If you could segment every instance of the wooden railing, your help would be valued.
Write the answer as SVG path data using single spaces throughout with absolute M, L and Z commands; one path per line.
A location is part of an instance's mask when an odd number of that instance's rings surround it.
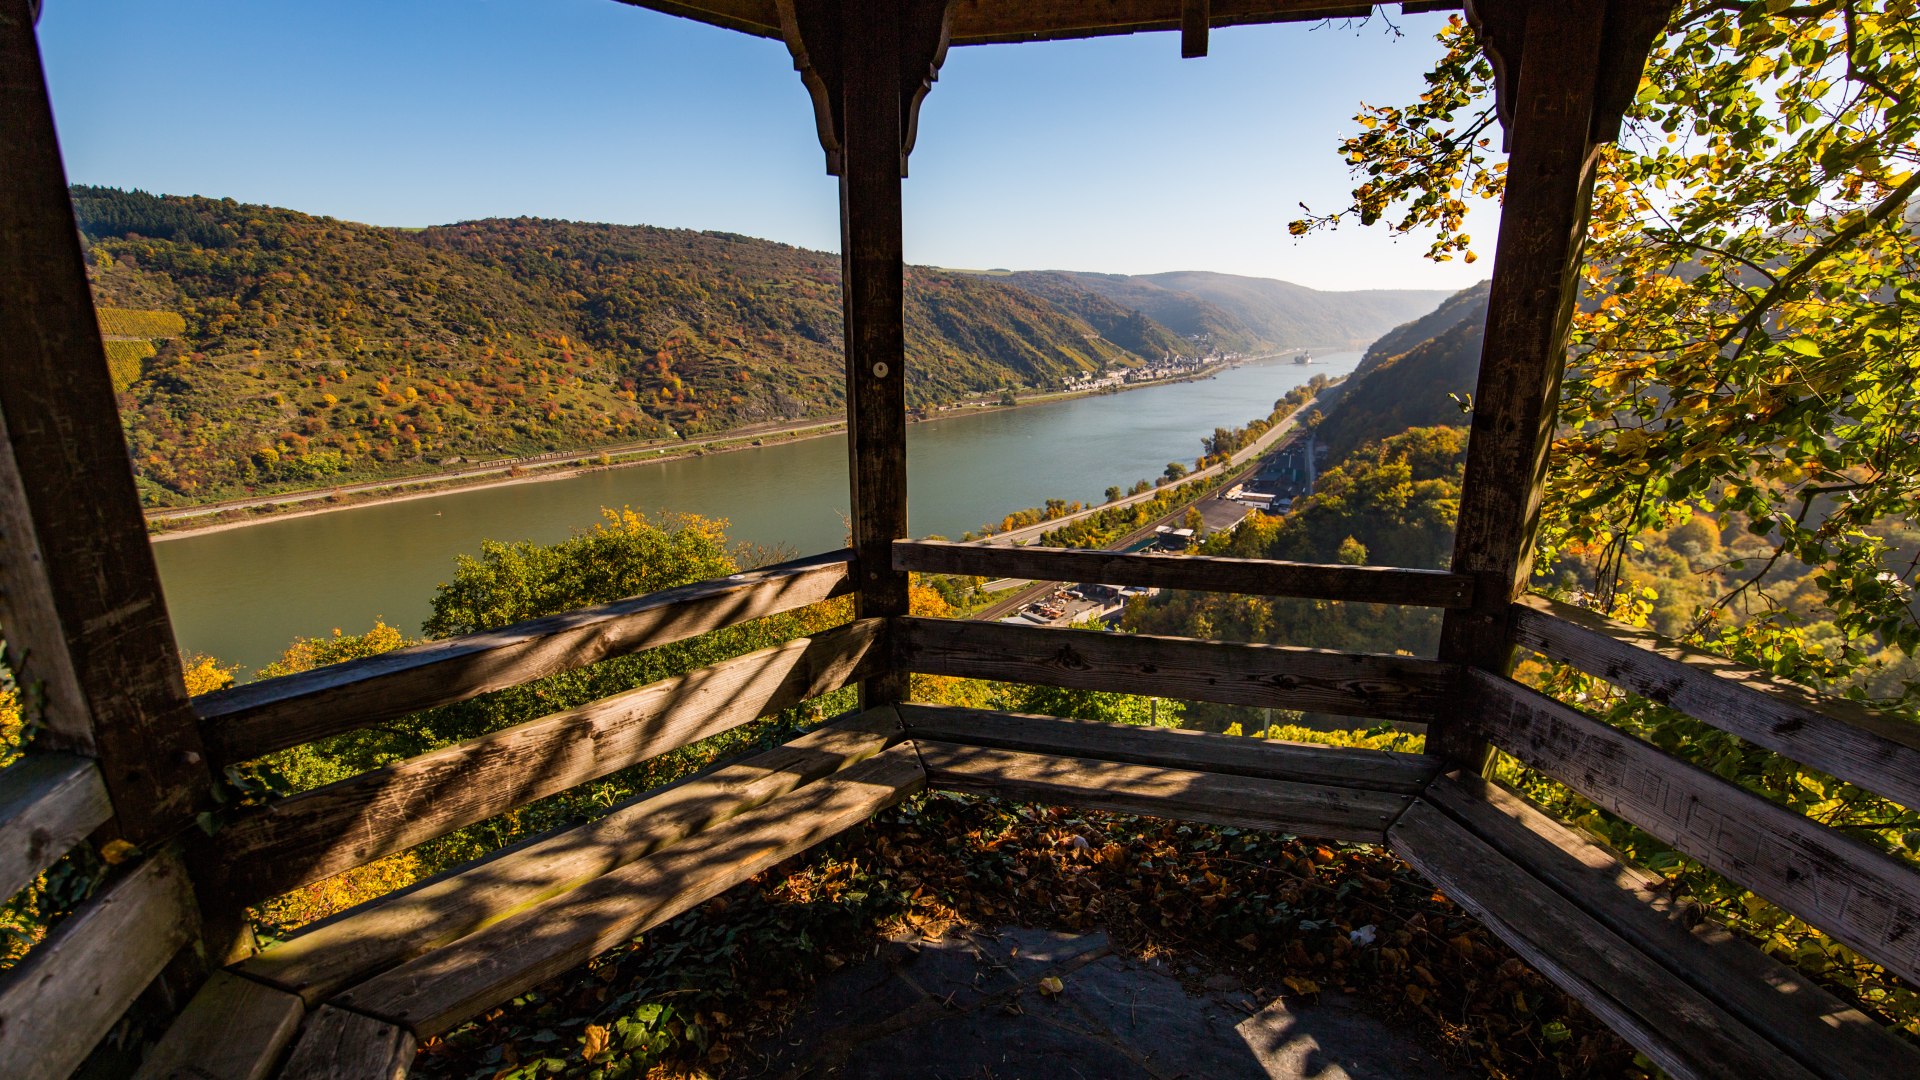
M 893 634 L 894 663 L 908 671 L 1249 706 L 1302 710 L 1392 720 L 1424 722 L 1447 700 L 1458 674 L 1452 666 L 1423 658 L 1268 645 L 1230 643 L 1178 637 L 1021 626 L 1013 624 L 915 618 L 898 619 Z
M 1586 798 L 1741 886 L 1769 900 L 1908 980 L 1920 979 L 1920 871 L 1899 860 L 1667 753 L 1654 745 L 1497 674 L 1473 669 L 1464 698 L 1464 713 L 1493 743 Z M 1539 598 L 1526 598 L 1512 609 L 1517 642 L 1605 681 L 1687 713 L 1697 719 L 1912 807 L 1920 770 L 1918 727 L 1849 702 L 1827 698 L 1721 658 L 1680 647 L 1647 632 Z
M 332 735 L 373 726 L 424 709 L 458 702 L 546 676 L 805 606 L 851 592 L 850 552 L 839 551 L 517 624 L 497 630 L 460 636 L 204 695 L 193 702 L 216 765 L 235 763 Z
M 870 619 L 746 655 L 518 725 L 279 800 L 235 820 L 222 831 L 219 843 L 225 890 L 235 903 L 250 904 L 407 848 L 844 687 L 884 669 L 884 656 L 877 646 L 882 620 Z
M 892 547 L 894 569 L 918 572 L 1076 582 L 1457 609 L 1473 606 L 1473 577 L 1446 571 L 1192 556 L 1171 557 L 1082 549 L 992 546 L 928 541 L 896 541 Z
M 59 1076 L 78 1063 L 179 949 L 199 936 L 201 908 L 228 912 L 427 841 L 885 672 L 882 619 L 865 619 L 695 670 L 235 813 L 191 855 L 193 874 L 171 850 L 158 850 L 119 872 L 0 980 L 0 1073 Z M 540 678 L 842 596 L 851 590 L 850 553 L 842 551 L 257 683 L 195 699 L 210 755 L 223 766 Z M 12 895 L 113 817 L 97 763 L 70 753 L 35 753 L 0 773 L 0 895 Z M 814 761 L 847 763 L 886 745 L 868 740 L 785 768 L 786 781 L 757 774 L 724 790 L 708 785 L 680 816 L 742 809 L 830 770 Z M 404 945 L 388 919 L 375 936 L 344 949 L 335 964 Z M 244 980 L 232 1003 L 238 1009 L 279 1008 Z M 458 919 L 438 910 L 427 940 Z M 588 861 L 627 849 L 616 846 L 571 856 Z M 628 861 L 648 847 L 629 840 Z M 459 902 L 471 907 L 479 900 L 464 889 Z
M 199 934 L 198 916 L 183 866 L 175 857 L 163 856 L 145 860 L 86 900 L 0 980 L 0 1073 L 11 1076 L 63 1076 L 82 1060 L 177 951 Z M 64 752 L 32 753 L 0 771 L 0 897 L 12 897 L 112 817 L 112 810 L 96 763 Z

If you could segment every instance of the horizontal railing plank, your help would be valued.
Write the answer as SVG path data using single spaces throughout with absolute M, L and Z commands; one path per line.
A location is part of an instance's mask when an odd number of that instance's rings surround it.
M 181 948 L 199 935 L 199 918 L 185 869 L 173 856 L 152 856 L 87 901 L 0 980 L 0 1075 L 12 1080 L 64 1080 L 83 1061 L 137 997 Z
M 1878 851 L 1667 754 L 1652 745 L 1500 676 L 1478 670 L 1470 672 L 1467 714 L 1501 748 L 1722 875 L 1764 897 L 1910 981 L 1920 974 L 1920 874 Z
M 1920 1076 L 1920 1050 L 1889 1032 L 1859 1010 L 1842 1002 L 1800 972 L 1781 964 L 1711 920 L 1692 904 L 1676 901 L 1667 880 L 1627 863 L 1605 847 L 1557 822 L 1522 796 L 1475 776 L 1451 775 L 1432 784 L 1422 796 L 1522 868 L 1786 1053 L 1813 1074 L 1833 1080 L 1890 1075 Z
M 521 623 L 493 631 L 460 636 L 203 695 L 193 701 L 217 767 L 340 733 L 373 726 L 420 710 L 467 700 L 485 693 L 822 601 L 851 591 L 850 552 L 840 551 Z
M 311 1005 L 339 990 L 577 887 L 663 847 L 882 752 L 899 735 L 900 721 L 891 709 L 878 709 L 834 721 L 783 745 L 646 794 L 600 818 L 525 843 L 412 888 L 380 898 L 308 930 L 239 965 L 244 974 L 286 988 Z
M 1876 712 L 1854 701 L 1825 696 L 1731 660 L 1672 642 L 1648 630 L 1627 626 L 1596 613 L 1538 596 L 1527 596 L 1513 606 L 1513 630 L 1515 643 L 1806 765 L 1863 787 L 1909 808 L 1920 809 L 1920 724 Z
M 1387 825 L 1411 802 L 1411 795 L 1068 757 L 916 738 L 914 744 L 926 769 L 929 787 L 1026 801 L 1061 804 L 1185 821 L 1270 830 L 1343 841 L 1383 844 Z
M 894 569 L 920 572 L 1188 590 L 1324 600 L 1452 608 L 1471 607 L 1474 581 L 1469 575 L 1433 570 L 1304 563 L 1201 556 L 1149 555 L 1086 549 L 993 546 L 947 542 L 899 540 L 892 545 Z
M 62 752 L 28 754 L 0 772 L 0 900 L 11 897 L 112 815 L 112 808 L 97 765 L 90 759 Z
M 1340 715 L 1424 722 L 1451 697 L 1459 669 L 1436 661 L 1414 657 L 1208 641 L 1194 639 L 911 617 L 895 620 L 894 665 L 916 672 L 1158 696 L 1177 699 L 1332 713 Z
M 1434 807 L 1420 799 L 1388 830 L 1392 850 L 1488 927 L 1533 966 L 1674 1077 L 1755 1080 L 1759 1077 L 1810 1080 L 1815 1076 L 1782 1057 L 1770 1043 Z
M 297 996 L 226 971 L 214 972 L 142 1062 L 133 1080 L 266 1080 L 295 1035 L 305 1014 L 305 1005 Z
M 733 659 L 272 802 L 226 825 L 214 842 L 220 862 L 215 874 L 233 902 L 250 904 L 409 847 L 840 688 L 885 669 L 880 637 L 884 620 L 870 619 Z
M 564 894 L 358 985 L 333 999 L 334 1004 L 405 1026 L 422 1037 L 435 1034 L 595 956 L 844 831 L 922 788 L 924 775 L 912 748 L 902 745 L 757 807 Z
M 1240 776 L 1415 794 L 1424 789 L 1442 767 L 1437 759 L 1427 755 L 1341 747 L 948 706 L 902 704 L 898 714 L 911 737 L 1057 756 L 1083 758 Z
M 414 1062 L 417 1041 L 412 1033 L 401 1026 L 333 1006 L 321 1006 L 307 1022 L 287 1062 L 278 1075 L 278 1080 L 403 1080 Z

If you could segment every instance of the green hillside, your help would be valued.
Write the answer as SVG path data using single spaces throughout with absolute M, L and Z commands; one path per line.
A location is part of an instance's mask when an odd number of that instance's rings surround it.
M 178 314 L 184 331 L 122 359 L 123 410 L 138 474 L 149 503 L 182 503 L 273 489 L 423 471 L 449 461 L 567 450 L 836 414 L 843 406 L 838 256 L 730 234 L 530 219 L 490 220 L 417 230 L 379 228 L 235 201 L 75 187 L 74 198 L 101 307 Z M 912 267 L 908 276 L 908 402 L 922 407 L 1005 387 L 1045 389 L 1081 372 L 1138 364 L 1190 345 L 1138 313 L 1061 283 L 1047 297 L 990 277 Z
M 1387 333 L 1369 348 L 1353 375 L 1323 399 L 1329 411 L 1316 436 L 1329 447 L 1329 461 L 1338 462 L 1363 445 L 1385 439 L 1412 428 L 1467 424 L 1460 402 L 1469 400 L 1475 387 L 1487 308 L 1488 284 L 1483 282 L 1447 298 L 1437 309 Z

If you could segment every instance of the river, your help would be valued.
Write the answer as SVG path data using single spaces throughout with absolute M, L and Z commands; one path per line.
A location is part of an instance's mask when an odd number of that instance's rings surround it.
M 436 584 L 450 578 L 456 554 L 476 554 L 482 539 L 554 541 L 597 521 L 602 507 L 695 513 L 728 520 L 732 538 L 811 554 L 844 544 L 848 509 L 847 452 L 843 436 L 833 436 L 540 482 L 469 490 L 178 537 L 153 545 L 180 647 L 252 670 L 274 659 L 297 636 L 363 632 L 380 618 L 408 633 L 418 633 Z M 947 418 L 908 427 L 910 530 L 916 535 L 958 535 L 1050 498 L 1099 502 L 1107 487 L 1158 476 L 1170 460 L 1190 463 L 1200 453 L 1200 436 L 1264 416 L 1275 400 L 1316 374 L 1345 375 L 1359 362 L 1359 352 L 1326 353 L 1306 367 L 1279 359 L 1246 364 L 1203 380 Z

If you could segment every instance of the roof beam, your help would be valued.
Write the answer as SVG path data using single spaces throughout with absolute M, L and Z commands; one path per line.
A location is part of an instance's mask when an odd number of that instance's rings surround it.
M 1204 43 L 1207 28 L 1228 26 L 1366 16 L 1376 8 L 1392 5 L 1336 0 L 958 0 L 954 5 L 952 45 L 968 45 L 1079 38 L 1149 31 L 1182 31 L 1183 53 L 1192 46 L 1196 35 Z M 627 3 L 758 36 L 777 39 L 783 37 L 778 0 L 620 0 Z M 1398 5 L 1405 13 L 1459 9 L 1461 0 L 1416 0 Z M 1194 8 L 1204 11 L 1204 25 L 1196 25 L 1191 14 Z

